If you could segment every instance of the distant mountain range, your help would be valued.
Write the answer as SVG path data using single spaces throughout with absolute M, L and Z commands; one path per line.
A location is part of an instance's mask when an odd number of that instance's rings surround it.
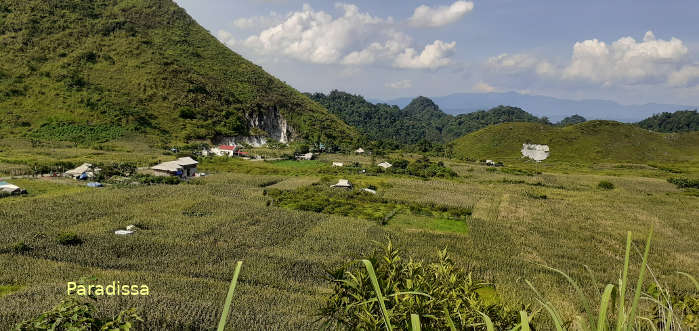
M 652 103 L 640 105 L 624 105 L 608 100 L 574 100 L 560 99 L 546 96 L 528 95 L 512 92 L 504 93 L 466 93 L 452 94 L 447 96 L 431 98 L 444 112 L 455 115 L 469 113 L 480 110 L 486 110 L 501 105 L 519 107 L 532 114 L 541 117 L 548 117 L 551 121 L 556 122 L 568 116 L 575 114 L 581 115 L 588 119 L 595 119 L 612 120 L 624 122 L 637 122 L 653 115 L 665 112 L 674 112 L 680 110 L 695 109 L 699 106 L 660 104 Z M 404 108 L 415 98 L 400 98 L 391 100 L 369 100 L 375 103 L 386 103 Z

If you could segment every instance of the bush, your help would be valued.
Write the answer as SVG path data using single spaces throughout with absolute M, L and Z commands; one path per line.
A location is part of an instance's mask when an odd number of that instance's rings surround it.
M 57 237 L 57 241 L 60 245 L 69 246 L 74 246 L 82 244 L 82 240 L 79 238 L 77 234 L 73 233 L 62 233 Z
M 472 325 L 482 325 L 483 321 L 482 313 L 488 315 L 497 330 L 511 329 L 518 323 L 518 316 L 516 311 L 502 304 L 494 288 L 474 279 L 471 274 L 459 269 L 449 257 L 446 250 L 438 252 L 438 262 L 432 263 L 403 259 L 390 242 L 382 252 L 375 252 L 367 261 L 371 262 L 379 287 L 384 293 L 386 310 L 390 312 L 388 320 L 395 329 L 410 329 L 411 314 L 422 316 L 421 327 L 427 330 L 448 330 L 453 323 L 457 330 L 471 330 Z M 370 273 L 365 268 L 345 265 L 329 273 L 333 284 L 333 293 L 327 298 L 321 313 L 329 324 L 344 329 L 378 330 L 386 329 L 381 306 L 375 302 L 377 295 L 372 284 Z
M 17 242 L 12 246 L 11 251 L 17 254 L 19 254 L 27 252 L 31 250 L 32 248 L 25 243 L 23 242 Z
M 25 321 L 16 325 L 15 330 L 123 330 L 131 330 L 135 324 L 143 320 L 132 310 L 123 311 L 117 316 L 110 320 L 102 320 L 95 317 L 97 313 L 93 305 L 86 301 L 74 298 L 67 298 L 51 310 L 40 315 L 31 320 Z
M 672 178 L 668 179 L 668 182 L 675 185 L 679 188 L 698 188 L 699 190 L 699 179 L 692 179 L 684 177 L 678 177 L 676 178 Z
M 135 178 L 139 183 L 147 185 L 165 184 L 166 185 L 179 185 L 182 181 L 180 178 L 172 176 L 164 176 L 142 175 L 137 175 Z
M 615 187 L 616 186 L 612 183 L 608 181 L 600 181 L 597 186 L 599 189 L 608 190 L 613 190 Z

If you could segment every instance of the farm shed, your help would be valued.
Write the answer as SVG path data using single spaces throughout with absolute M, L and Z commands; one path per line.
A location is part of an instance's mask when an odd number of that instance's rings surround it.
M 189 157 L 185 157 L 176 160 L 162 163 L 150 168 L 155 172 L 155 175 L 162 176 L 176 176 L 185 179 L 196 175 L 198 162 Z
M 314 155 L 313 153 L 308 153 L 301 155 L 297 155 L 296 158 L 298 160 L 312 160 Z
M 334 167 L 343 167 L 344 165 L 344 163 L 338 162 L 333 162 L 332 165 Z
M 76 179 L 84 180 L 95 177 L 95 173 L 99 171 L 99 169 L 95 169 L 92 164 L 88 163 L 84 163 L 76 168 L 68 171 L 63 174 L 67 177 L 70 177 Z
M 362 148 L 357 148 L 359 149 L 355 150 L 356 155 L 357 154 L 361 154 L 365 153 L 365 150 Z
M 387 162 L 381 162 L 383 163 L 379 163 L 378 166 L 382 168 L 387 169 L 392 167 L 392 164 L 391 164 Z
M 331 185 L 332 188 L 352 188 L 352 184 L 348 181 L 350 180 L 343 179 L 340 179 L 337 184 Z
M 3 181 L 4 182 L 0 182 L 0 193 L 8 194 L 11 195 L 15 195 L 24 194 L 27 192 L 26 191 L 17 186 Z
M 225 156 L 232 157 L 238 155 L 239 149 L 240 148 L 236 145 L 222 145 L 215 147 L 210 150 L 204 150 L 202 154 L 205 156 L 213 155 L 216 156 Z

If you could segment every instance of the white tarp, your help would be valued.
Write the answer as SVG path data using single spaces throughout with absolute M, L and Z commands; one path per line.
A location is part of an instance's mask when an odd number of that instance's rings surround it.
M 523 144 L 522 153 L 523 157 L 529 158 L 538 162 L 545 160 L 549 157 L 550 149 L 548 145 L 528 144 Z

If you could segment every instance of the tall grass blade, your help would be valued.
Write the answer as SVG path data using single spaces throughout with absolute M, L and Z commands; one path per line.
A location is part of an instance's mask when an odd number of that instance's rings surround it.
M 593 325 L 595 325 L 595 319 L 591 309 L 591 306 L 587 298 L 582 290 L 578 284 L 568 275 L 562 271 L 545 265 L 540 265 L 561 275 L 573 286 L 581 301 L 583 302 L 584 308 L 588 316 L 588 329 L 592 329 Z
M 224 331 L 227 319 L 230 312 L 230 309 L 234 292 L 242 266 L 243 261 L 238 261 L 235 269 L 234 273 L 225 302 L 224 307 L 218 326 L 217 331 Z
M 652 238 L 653 230 L 653 226 L 651 226 L 650 232 L 647 239 L 645 250 L 643 256 L 641 268 L 639 272 L 639 277 L 637 283 L 633 300 L 631 307 L 631 311 L 628 319 L 627 328 L 630 331 L 633 324 L 635 320 L 636 314 L 638 310 L 639 301 L 641 296 L 643 283 L 650 249 L 650 243 Z
M 563 323 L 551 304 L 538 300 L 540 303 L 547 311 L 553 320 L 556 331 L 564 331 L 563 327 Z
M 528 315 L 526 311 L 520 311 L 521 323 L 521 330 L 524 331 L 530 331 L 529 319 Z
M 382 311 L 387 330 L 391 331 L 392 327 L 390 321 L 390 317 L 385 305 L 384 299 L 372 264 L 370 261 L 365 259 L 366 260 L 361 260 L 367 270 L 369 276 L 377 296 L 379 303 L 380 307 Z
M 627 238 L 624 264 L 623 273 L 619 289 L 618 305 L 617 318 L 617 325 L 615 330 L 620 331 L 622 330 L 626 322 L 625 301 L 625 295 L 626 289 L 628 285 L 628 275 L 630 256 L 632 238 L 632 234 L 629 230 L 627 233 Z
M 457 331 L 457 330 L 453 321 L 450 316 L 449 312 L 445 310 L 444 312 L 446 317 L 447 323 L 447 324 L 449 327 L 450 331 Z
M 691 275 L 687 273 L 682 272 L 678 272 L 678 274 L 682 275 L 688 278 L 695 286 L 697 290 L 698 292 L 699 290 L 699 283 L 696 278 L 695 278 Z
M 607 314 L 609 303 L 611 299 L 612 293 L 614 289 L 614 285 L 608 284 L 605 288 L 603 292 L 599 310 L 599 315 L 597 327 L 597 331 L 605 331 L 608 329 L 607 320 Z
M 414 331 L 421 331 L 421 326 L 420 319 L 419 315 L 415 314 L 411 314 L 411 330 Z
M 481 312 L 477 312 L 483 317 L 484 322 L 486 326 L 486 330 L 489 331 L 495 331 L 494 325 L 492 321 L 489 317 L 489 316 Z

